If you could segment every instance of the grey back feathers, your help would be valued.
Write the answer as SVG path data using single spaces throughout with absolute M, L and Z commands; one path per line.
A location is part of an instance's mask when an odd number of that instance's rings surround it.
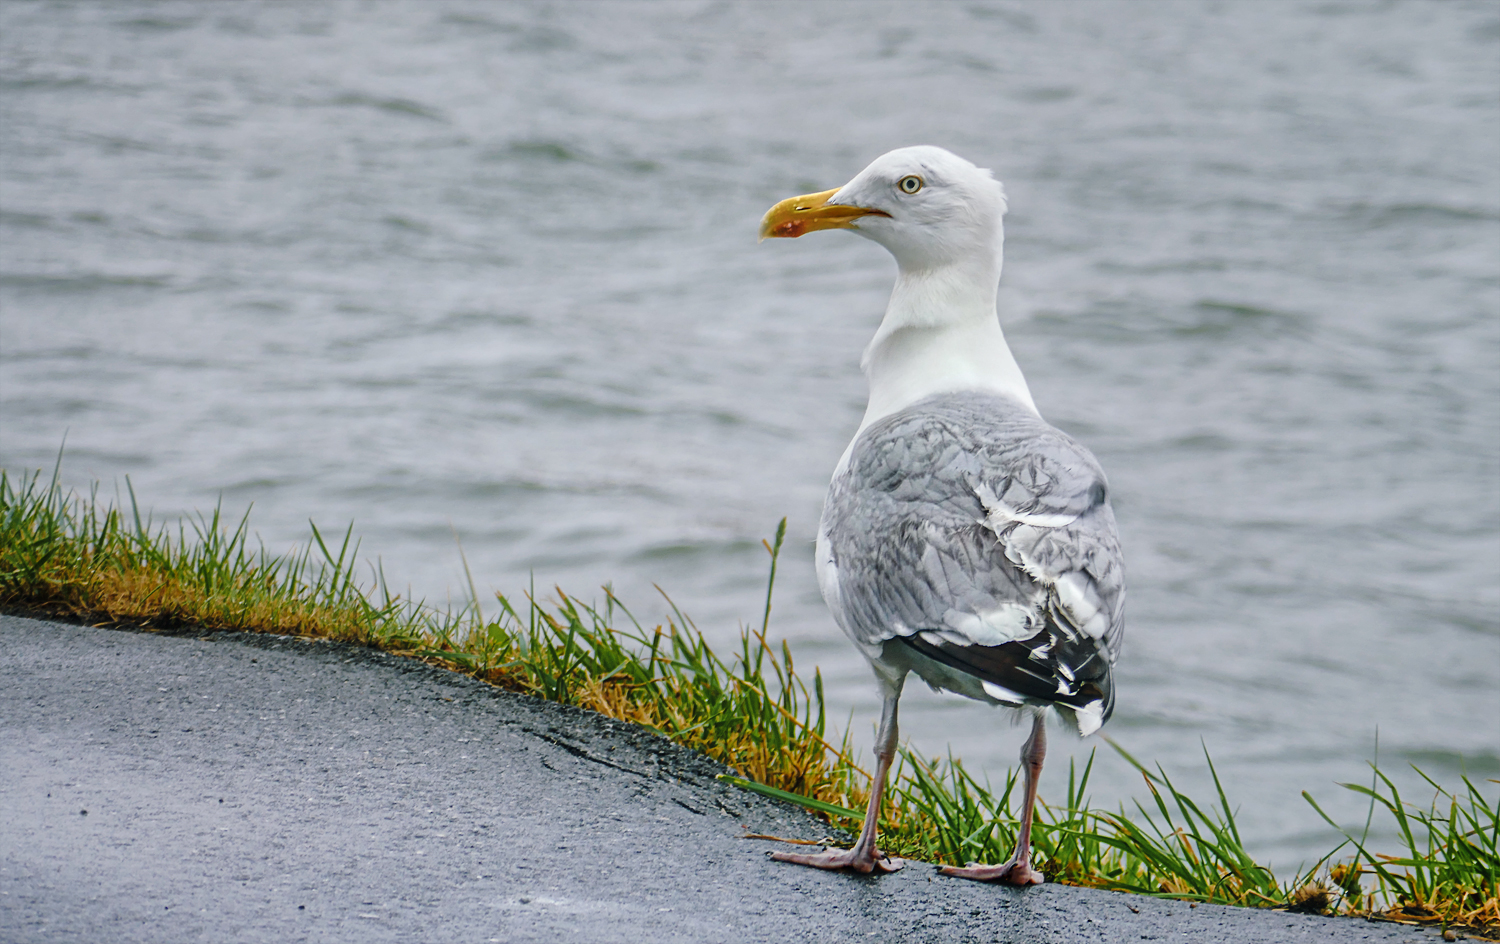
M 933 686 L 999 704 L 1055 707 L 1074 718 L 1082 734 L 1093 733 L 1109 716 L 1115 701 L 1111 673 L 1123 635 L 1124 574 L 1107 484 L 1099 464 L 1088 450 L 1008 397 L 981 391 L 934 395 L 869 425 L 852 444 L 849 460 L 832 481 L 822 521 L 826 597 L 841 627 L 868 655 L 894 669 L 914 671 Z

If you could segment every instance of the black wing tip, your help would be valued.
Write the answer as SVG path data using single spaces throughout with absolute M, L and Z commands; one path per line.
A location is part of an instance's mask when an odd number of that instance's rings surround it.
M 1076 661 L 1038 660 L 1032 658 L 1033 651 L 1056 640 L 1056 636 L 1045 630 L 1028 640 L 1008 642 L 999 646 L 962 646 L 940 640 L 934 643 L 920 632 L 895 638 L 921 655 L 980 680 L 999 686 L 1036 701 L 1080 709 L 1102 702 L 1101 718 L 1106 721 L 1112 715 L 1115 699 L 1109 662 L 1095 649 Z M 1073 678 L 1069 679 L 1059 673 L 1056 667 L 1064 664 L 1074 665 Z M 1071 692 L 1059 691 L 1071 687 Z

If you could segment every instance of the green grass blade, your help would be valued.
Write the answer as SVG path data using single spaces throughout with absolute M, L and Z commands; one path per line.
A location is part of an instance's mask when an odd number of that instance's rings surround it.
M 862 821 L 864 813 L 811 798 L 728 774 L 719 774 L 717 778 L 741 788 L 771 798 L 781 800 L 832 816 Z

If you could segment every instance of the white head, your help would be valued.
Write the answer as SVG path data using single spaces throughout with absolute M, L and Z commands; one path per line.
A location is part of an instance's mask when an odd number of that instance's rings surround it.
M 1003 242 L 1003 218 L 1007 206 L 1003 187 L 990 173 L 944 149 L 932 146 L 913 146 L 882 154 L 841 189 L 783 200 L 764 216 L 761 237 L 796 237 L 817 229 L 848 228 L 885 246 L 894 255 L 903 273 L 910 274 L 951 266 L 993 265 L 998 279 Z
M 884 316 L 861 361 L 870 380 L 871 394 L 864 425 L 939 391 L 986 389 L 1011 397 L 1035 412 L 1027 385 L 1005 341 L 995 310 L 1002 257 L 1006 193 L 990 173 L 939 147 L 917 145 L 884 153 L 842 188 L 783 200 L 766 213 L 760 237 L 796 237 L 817 229 L 848 228 L 885 246 L 896 258 L 900 271 Z

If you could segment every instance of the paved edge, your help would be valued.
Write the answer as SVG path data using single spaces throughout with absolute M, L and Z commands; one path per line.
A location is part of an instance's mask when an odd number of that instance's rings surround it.
M 939 879 L 921 862 L 879 879 L 831 874 L 769 862 L 743 829 L 814 840 L 830 830 L 804 810 L 741 791 L 715 779 L 726 767 L 645 729 L 584 710 L 498 689 L 466 676 L 366 647 L 268 634 L 121 631 L 0 614 L 0 795 L 0 934 L 17 943 L 106 937 L 122 941 L 210 940 L 227 932 L 243 940 L 458 940 L 829 940 L 882 930 L 887 941 L 1107 941 L 1125 939 L 1257 941 L 1432 941 L 1434 932 L 1404 926 L 1170 901 L 1056 885 L 1017 890 Z M 481 822 L 464 841 L 436 842 L 419 809 L 442 801 Z M 92 791 L 95 817 L 85 818 L 51 791 L 73 797 Z M 208 829 L 234 834 L 233 845 L 204 849 Z M 233 807 L 191 799 L 239 790 Z M 388 762 L 370 748 L 422 759 Z M 508 853 L 496 859 L 494 840 L 503 832 Z M 374 730 L 339 732 L 340 722 Z

